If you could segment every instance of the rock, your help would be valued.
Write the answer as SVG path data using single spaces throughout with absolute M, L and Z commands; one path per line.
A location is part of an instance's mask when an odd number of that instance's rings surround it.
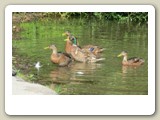
M 45 86 L 35 83 L 31 83 L 27 82 L 20 78 L 16 77 L 12 77 L 12 94 L 15 95 L 57 95 L 57 93 L 51 89 Z
M 16 71 L 12 69 L 12 76 L 16 76 L 17 72 Z

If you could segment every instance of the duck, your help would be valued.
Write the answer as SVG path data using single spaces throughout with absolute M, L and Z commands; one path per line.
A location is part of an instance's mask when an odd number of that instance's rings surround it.
M 86 62 L 91 63 L 101 61 L 106 59 L 104 58 L 97 58 L 94 54 L 90 52 L 90 53 L 85 52 L 79 47 L 75 44 L 69 39 L 64 40 L 66 41 L 66 45 L 65 50 L 71 57 L 73 59 L 76 61 L 86 63 Z
M 75 40 L 74 42 L 76 43 L 73 43 L 80 47 L 78 42 L 77 39 L 76 41 L 77 37 L 73 36 L 70 31 L 66 30 L 68 31 L 66 31 L 61 35 L 66 36 L 67 36 L 66 41 L 68 39 L 72 41 Z
M 91 45 L 86 45 L 81 48 L 86 52 L 91 52 L 95 55 L 99 55 L 98 54 L 103 52 L 103 51 L 107 49 L 103 48 L 98 47 L 100 46 Z
M 98 46 L 92 45 L 88 45 L 82 46 L 84 47 L 79 46 L 79 43 L 77 37 L 73 36 L 69 31 L 65 31 L 67 32 L 63 33 L 63 35 L 67 36 L 67 39 L 70 39 L 73 43 L 74 44 L 78 46 L 80 48 L 85 52 L 89 53 L 92 52 L 93 54 L 98 56 L 98 54 L 104 52 L 102 51 L 107 50 L 105 48 L 101 48 Z
M 137 57 L 133 57 L 128 59 L 128 53 L 126 51 L 122 51 L 117 57 L 119 57 L 123 56 L 122 65 L 129 66 L 137 66 L 141 65 L 146 61 L 144 59 Z
M 58 66 L 64 67 L 65 66 L 69 66 L 71 62 L 72 61 L 70 56 L 66 53 L 61 52 L 57 52 L 57 49 L 55 45 L 53 44 L 49 46 L 44 48 L 45 49 L 51 49 L 52 51 L 51 58 L 50 56 L 51 62 L 55 63 L 53 64 L 58 64 Z
M 65 42 L 66 40 L 65 48 L 65 52 L 70 55 L 71 53 L 71 49 L 73 44 L 72 41 L 71 42 L 69 38 L 64 40 Z

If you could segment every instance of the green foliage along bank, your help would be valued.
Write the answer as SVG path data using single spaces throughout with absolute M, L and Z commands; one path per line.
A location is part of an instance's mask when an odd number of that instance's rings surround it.
M 117 20 L 115 21 L 120 21 L 131 22 L 129 21 L 140 23 L 144 22 L 148 22 L 148 13 L 146 12 L 37 12 L 14 12 L 13 15 L 13 22 L 17 20 L 18 18 L 18 21 L 23 22 L 30 21 L 36 19 L 42 19 L 42 20 L 47 18 L 56 19 L 54 18 L 65 19 L 72 19 L 76 18 L 81 19 L 88 19 L 107 20 L 112 21 Z

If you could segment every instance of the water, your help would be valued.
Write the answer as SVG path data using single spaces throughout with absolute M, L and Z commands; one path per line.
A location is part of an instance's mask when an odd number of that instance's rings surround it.
M 89 21 L 80 19 L 82 20 L 64 20 L 40 21 L 24 23 L 21 23 L 20 26 L 22 30 L 19 34 L 20 34 L 20 40 L 13 40 L 13 56 L 16 57 L 17 61 L 13 61 L 13 64 L 18 67 L 18 69 L 28 76 L 32 81 L 45 85 L 55 90 L 61 94 L 91 95 L 148 95 L 148 28 L 147 24 L 143 24 L 123 23 L 119 22 L 97 21 Z M 66 30 L 70 30 L 78 39 L 81 46 L 91 44 L 100 46 L 106 48 L 106 51 L 103 52 L 103 57 L 107 58 L 105 61 L 97 63 L 87 63 L 89 64 L 74 62 L 71 67 L 60 67 L 50 62 L 50 56 L 52 51 L 48 50 L 44 50 L 43 48 L 51 44 L 55 44 L 57 46 L 58 50 L 64 52 L 65 43 L 64 39 L 66 38 L 61 34 Z M 121 65 L 122 58 L 117 58 L 117 56 L 122 50 L 128 51 L 128 57 L 140 57 L 145 59 L 145 64 L 141 66 L 137 67 L 125 67 Z M 39 71 L 33 65 L 39 61 L 42 66 Z

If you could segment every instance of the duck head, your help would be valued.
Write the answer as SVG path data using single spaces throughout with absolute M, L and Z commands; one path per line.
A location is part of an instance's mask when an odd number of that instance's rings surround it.
M 54 51 L 52 52 L 56 54 L 57 53 L 57 49 L 55 45 L 53 45 L 55 44 L 51 45 L 47 47 L 43 48 L 46 49 L 50 49 Z
M 127 56 L 128 53 L 125 51 L 123 51 L 116 57 Z
M 71 32 L 67 30 L 68 31 L 66 31 L 61 35 L 64 36 L 71 36 Z

